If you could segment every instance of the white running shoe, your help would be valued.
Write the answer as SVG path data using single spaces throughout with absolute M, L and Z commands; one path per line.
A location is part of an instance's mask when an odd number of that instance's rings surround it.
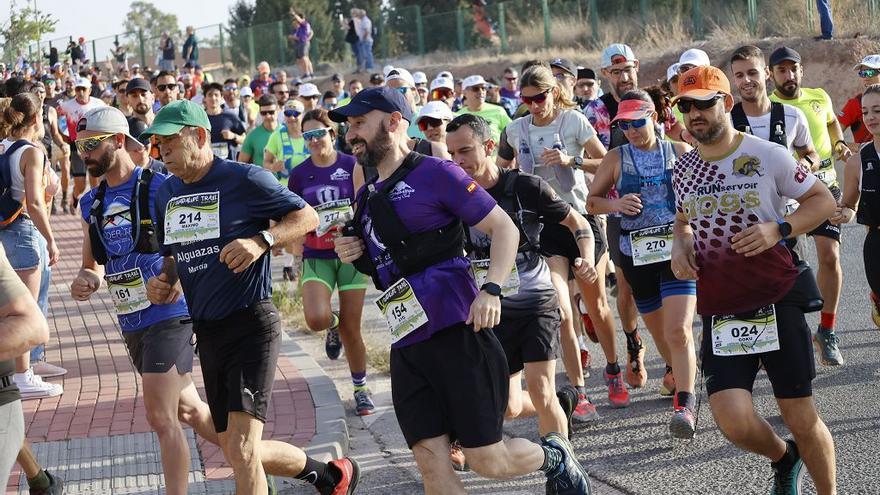
M 39 399 L 57 396 L 63 393 L 63 385 L 44 382 L 40 376 L 34 374 L 33 369 L 29 368 L 25 373 L 14 373 L 13 380 L 19 389 L 22 399 Z

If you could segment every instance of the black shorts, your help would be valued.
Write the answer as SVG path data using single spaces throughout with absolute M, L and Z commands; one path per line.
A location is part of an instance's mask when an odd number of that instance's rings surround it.
M 775 397 L 782 399 L 807 397 L 812 395 L 812 381 L 815 376 L 815 367 L 811 331 L 805 319 L 803 308 L 794 305 L 778 303 L 775 305 L 780 346 L 780 350 L 758 354 L 735 356 L 714 356 L 711 347 L 711 317 L 703 317 L 702 362 L 708 395 L 728 389 L 744 389 L 752 392 L 755 378 L 762 363 L 771 383 Z
M 692 280 L 680 280 L 676 278 L 671 269 L 671 262 L 667 261 L 638 266 L 634 266 L 632 257 L 621 253 L 621 262 L 618 266 L 622 270 L 626 280 L 631 287 L 634 299 L 640 314 L 647 314 L 661 308 L 663 298 L 676 295 L 696 295 L 696 282 Z
M 841 233 L 840 225 L 836 225 L 831 223 L 826 219 L 823 223 L 813 230 L 807 233 L 811 236 L 821 236 L 830 238 L 840 243 Z M 839 187 L 829 187 L 835 200 L 839 202 L 842 197 L 842 194 Z
M 458 440 L 463 448 L 476 448 L 491 445 L 502 440 L 502 428 L 508 397 L 509 373 L 503 348 L 491 328 L 475 332 L 471 326 L 461 323 L 438 331 L 430 339 L 402 348 L 392 348 L 390 353 L 392 397 L 398 423 L 410 449 L 420 441 L 448 434 L 451 440 Z
M 166 373 L 175 365 L 179 374 L 191 373 L 193 366 L 192 325 L 191 320 L 178 317 L 158 322 L 142 330 L 123 333 L 123 337 L 134 365 L 140 374 L 149 373 Z
M 540 241 L 542 254 L 546 256 L 563 256 L 568 258 L 572 265 L 576 258 L 580 257 L 580 251 L 572 233 L 568 228 L 560 224 L 546 224 L 541 232 Z M 594 263 L 598 263 L 599 259 L 607 252 L 608 244 L 604 229 L 600 226 L 596 218 L 592 215 L 586 215 L 595 239 L 594 258 Z
M 558 307 L 551 310 L 538 311 L 527 316 L 521 316 L 505 319 L 503 310 L 500 324 L 494 330 L 496 335 L 504 350 L 507 360 L 508 370 L 511 375 L 524 369 L 524 363 L 556 360 L 559 331 L 561 323 L 560 313 Z
M 622 254 L 620 248 L 621 224 L 621 216 L 609 215 L 606 217 L 607 231 L 607 239 L 610 258 L 615 266 L 620 266 L 622 262 L 621 257 Z
M 85 177 L 87 174 L 87 169 L 85 164 L 83 160 L 78 153 L 75 146 L 71 146 L 70 161 L 70 175 L 73 177 Z
M 281 322 L 277 310 L 270 300 L 263 300 L 243 309 L 238 310 L 219 320 L 194 321 L 193 326 L 196 335 L 206 394 L 206 399 L 212 414 L 214 426 L 218 433 L 226 431 L 229 412 L 245 412 L 265 423 L 269 402 L 274 382 L 275 371 L 281 343 Z

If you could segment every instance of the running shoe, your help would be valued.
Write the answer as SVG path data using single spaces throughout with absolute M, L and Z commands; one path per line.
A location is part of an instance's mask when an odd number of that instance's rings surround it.
M 548 480 L 547 489 L 553 493 L 560 495 L 591 495 L 592 491 L 588 473 L 577 460 L 574 450 L 570 443 L 560 433 L 550 433 L 541 440 L 543 446 L 559 451 L 562 455 L 561 462 L 554 470 L 546 474 Z
M 44 382 L 40 376 L 34 374 L 33 369 L 29 368 L 25 373 L 15 373 L 13 379 L 19 390 L 22 399 L 41 399 L 61 395 L 63 392 L 63 385 Z
M 695 434 L 695 417 L 693 411 L 686 407 L 682 406 L 680 407 L 675 407 L 669 425 L 671 435 L 676 438 L 683 439 L 692 439 Z
M 355 493 L 359 481 L 360 469 L 358 464 L 353 458 L 347 457 L 330 461 L 329 464 L 337 468 L 341 474 L 341 478 L 335 487 L 330 487 L 318 490 L 321 495 L 350 495 Z
M 597 421 L 599 418 L 596 408 L 585 394 L 577 394 L 577 402 L 572 417 L 577 423 L 587 423 Z
M 774 473 L 773 479 L 774 483 L 769 495 L 801 495 L 801 486 L 806 470 L 798 450 L 796 443 L 792 440 L 786 440 L 786 442 L 791 448 L 795 455 L 796 459 L 791 465 L 782 465 L 782 462 L 770 463 Z
M 674 396 L 676 390 L 674 376 L 672 372 L 672 367 L 666 364 L 666 370 L 664 375 L 662 381 L 661 385 L 659 389 L 659 394 L 664 397 L 670 397 Z
M 68 373 L 67 369 L 49 363 L 45 361 L 38 361 L 31 364 L 35 375 L 45 378 L 50 378 L 62 376 Z
M 644 366 L 644 358 L 646 351 L 644 343 L 640 342 L 638 348 L 632 348 L 628 346 L 627 350 L 628 354 L 628 358 L 626 376 L 626 381 L 632 388 L 640 388 L 645 386 L 647 382 L 647 372 Z
M 627 408 L 630 402 L 629 394 L 623 381 L 622 372 L 613 375 L 603 372 L 606 384 L 608 387 L 608 396 L 611 406 L 615 408 Z
M 577 294 L 575 297 L 576 299 L 578 311 L 582 319 L 585 332 L 592 342 L 597 343 L 599 342 L 595 327 L 589 315 L 586 307 L 583 302 L 581 295 Z
M 333 310 L 332 314 L 333 322 L 327 331 L 325 342 L 325 351 L 328 358 L 332 360 L 338 359 L 341 353 L 342 347 L 341 339 L 339 333 L 339 313 Z
M 572 418 L 575 411 L 575 408 L 578 402 L 578 395 L 576 389 L 570 385 L 566 385 L 559 390 L 556 395 L 566 417 L 568 427 L 569 437 L 571 437 L 573 430 Z
M 462 449 L 458 441 L 453 441 L 450 446 L 450 461 L 455 471 L 464 472 L 470 471 L 469 467 Z
M 871 295 L 868 297 L 871 301 L 872 315 L 872 319 L 875 325 L 880 329 L 880 302 Z
M 583 373 L 584 379 L 589 378 L 590 374 L 591 360 L 591 356 L 589 350 L 585 348 L 580 348 L 580 354 L 581 362 Z
M 370 390 L 366 388 L 354 391 L 354 396 L 356 407 L 356 414 L 360 416 L 370 415 L 374 412 L 375 406 L 372 400 Z
M 820 361 L 823 365 L 830 366 L 838 366 L 844 364 L 844 359 L 838 347 L 839 340 L 833 329 L 825 329 L 819 326 L 816 333 L 813 337 L 814 344 L 820 355 Z
M 275 482 L 274 476 L 270 475 L 271 474 L 266 473 L 266 478 L 268 491 L 268 495 L 277 495 L 277 488 Z
M 62 478 L 52 475 L 49 471 L 45 470 L 44 471 L 49 480 L 49 486 L 46 488 L 29 488 L 29 495 L 61 495 L 64 493 L 63 486 L 64 483 Z

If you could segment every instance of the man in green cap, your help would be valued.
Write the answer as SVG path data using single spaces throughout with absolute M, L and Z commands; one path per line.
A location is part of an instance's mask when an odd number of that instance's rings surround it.
M 155 136 L 164 162 L 172 176 L 162 184 L 155 198 L 160 253 L 164 256 L 162 272 L 148 280 L 147 291 L 151 304 L 165 304 L 181 296 L 175 285 L 179 282 L 188 304 L 198 342 L 206 397 L 224 455 L 233 468 L 237 494 L 264 494 L 268 491 L 261 458 L 266 451 L 260 443 L 280 347 L 281 323 L 271 299 L 270 252 L 275 243 L 285 244 L 317 227 L 317 213 L 299 197 L 280 185 L 271 173 L 261 168 L 215 157 L 211 149 L 210 124 L 204 109 L 188 100 L 180 100 L 163 107 L 142 135 Z M 360 473 L 354 460 L 343 458 L 326 464 L 307 457 L 300 449 L 292 446 L 286 456 L 280 456 L 297 478 L 313 484 L 323 493 L 353 493 Z

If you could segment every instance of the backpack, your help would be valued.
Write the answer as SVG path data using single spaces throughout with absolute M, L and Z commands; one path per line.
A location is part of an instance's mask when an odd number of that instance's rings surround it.
M 132 252 L 150 254 L 159 252 L 159 247 L 157 233 L 158 228 L 154 223 L 150 214 L 150 186 L 155 174 L 151 169 L 143 169 L 133 189 L 130 204 L 131 231 L 134 247 Z M 93 257 L 99 264 L 104 265 L 113 257 L 109 256 L 104 245 L 103 237 L 99 229 L 104 220 L 103 210 L 107 184 L 106 180 L 102 180 L 96 189 L 94 199 L 89 214 L 89 235 Z
M 776 143 L 788 148 L 785 122 L 784 107 L 782 103 L 775 102 L 771 102 L 770 122 L 769 141 Z M 747 116 L 742 108 L 742 103 L 737 103 L 731 111 L 731 120 L 736 130 L 750 134 L 752 133 Z
M 11 159 L 14 153 L 24 146 L 34 146 L 29 141 L 21 139 L 16 141 L 0 155 L 0 228 L 4 228 L 13 222 L 23 211 L 24 206 L 22 202 L 12 198 L 12 166 Z

